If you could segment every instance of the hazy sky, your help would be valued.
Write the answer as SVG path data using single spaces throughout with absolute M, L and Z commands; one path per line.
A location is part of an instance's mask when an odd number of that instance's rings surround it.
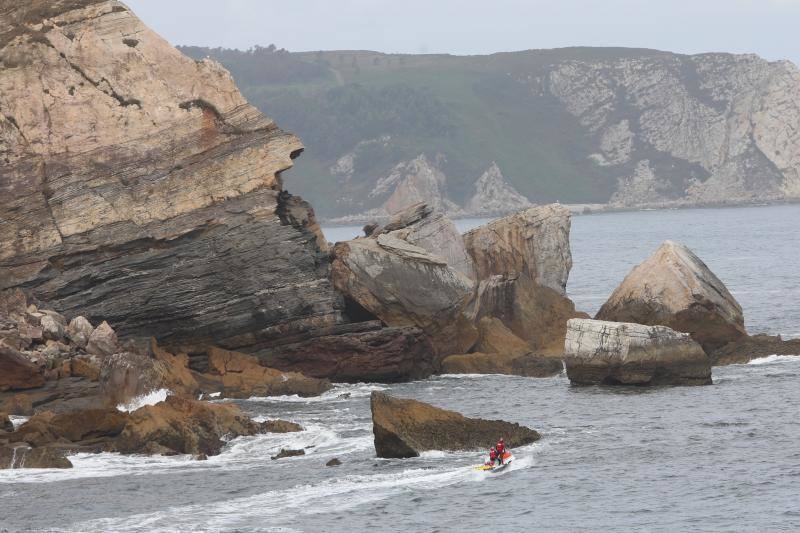
M 329 49 L 366 49 L 386 52 L 470 54 L 579 45 L 643 47 L 689 53 L 712 51 L 753 52 L 769 59 L 790 59 L 800 64 L 800 0 L 426 0 L 127 0 L 127 4 L 148 24 L 172 43 L 242 48 L 273 43 L 293 51 Z

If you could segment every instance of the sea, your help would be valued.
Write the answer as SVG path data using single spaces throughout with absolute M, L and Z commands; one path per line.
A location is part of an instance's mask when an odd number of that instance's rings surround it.
M 270 434 L 232 440 L 220 455 L 199 462 L 187 457 L 142 457 L 84 453 L 72 457 L 72 470 L 0 470 L 0 531 L 188 531 L 273 532 L 652 531 L 800 531 L 800 355 L 764 357 L 745 364 L 714 368 L 712 386 L 640 388 L 572 387 L 564 375 L 541 379 L 493 375 L 444 375 L 410 383 L 389 385 L 370 383 L 341 385 L 317 398 L 282 397 L 256 398 L 235 402 L 257 420 L 280 418 L 299 422 L 306 430 L 293 434 Z M 628 272 L 668 239 L 688 245 L 720 277 L 743 306 L 747 330 L 800 338 L 800 204 L 760 207 L 607 213 L 573 216 L 571 238 L 573 265 L 567 291 L 579 309 L 594 313 Z M 473 471 L 472 466 L 486 459 L 481 452 L 430 452 L 413 459 L 377 459 L 373 445 L 368 395 L 375 390 L 419 400 L 476 417 L 505 419 L 535 428 L 544 436 L 537 443 L 513 450 L 516 458 L 511 467 L 498 474 Z M 323 228 L 330 241 L 352 238 L 361 231 L 358 227 Z M 305 448 L 305 456 L 270 460 L 282 448 Z M 459 220 L 459 229 L 467 230 L 487 220 Z M 341 466 L 324 466 L 335 457 Z

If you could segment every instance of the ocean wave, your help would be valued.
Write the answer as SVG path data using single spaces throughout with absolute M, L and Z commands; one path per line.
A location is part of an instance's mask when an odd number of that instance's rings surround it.
M 388 390 L 388 386 L 371 383 L 358 383 L 356 384 L 337 384 L 330 390 L 318 396 L 310 397 L 302 397 L 298 395 L 289 395 L 260 397 L 256 396 L 248 398 L 248 401 L 263 403 L 275 403 L 279 402 L 294 403 L 303 403 L 326 402 L 345 401 L 352 398 L 365 397 L 370 396 L 372 391 L 379 391 Z
M 165 401 L 168 396 L 172 394 L 170 390 L 163 388 L 138 396 L 126 403 L 120 404 L 116 407 L 120 411 L 127 412 L 131 412 L 145 406 L 152 405 Z
M 769 355 L 769 356 L 753 359 L 746 364 L 753 365 L 760 365 L 773 363 L 780 362 L 795 362 L 800 361 L 800 355 Z

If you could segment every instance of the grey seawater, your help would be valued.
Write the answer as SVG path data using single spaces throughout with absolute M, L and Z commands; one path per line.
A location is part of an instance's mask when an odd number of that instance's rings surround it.
M 111 454 L 75 456 L 73 470 L 0 471 L 0 530 L 109 531 L 518 531 L 539 530 L 755 531 L 800 529 L 800 385 L 800 357 L 773 356 L 742 365 L 714 368 L 714 386 L 643 389 L 573 388 L 564 376 L 542 379 L 497 376 L 445 376 L 399 385 L 342 385 L 319 398 L 266 398 L 237 402 L 254 417 L 295 419 L 307 428 L 303 433 L 235 439 L 220 456 L 208 459 L 123 457 Z M 616 213 L 575 217 L 572 230 L 573 268 L 568 292 L 580 308 L 593 313 L 634 264 L 639 263 L 667 238 L 688 244 L 721 277 L 743 305 L 750 331 L 800 335 L 800 270 L 800 205 L 733 209 Z M 469 467 L 483 459 L 480 453 L 430 453 L 412 460 L 381 460 L 373 456 L 368 394 L 374 389 L 411 397 L 475 416 L 507 419 L 534 427 L 544 435 L 539 443 L 515 450 L 517 461 L 502 474 L 478 473 Z M 282 447 L 306 447 L 306 456 L 275 461 L 269 459 Z M 354 236 L 356 229 L 325 230 L 330 240 Z M 344 464 L 330 469 L 323 464 L 337 456 Z M 465 228 L 480 221 L 458 221 Z

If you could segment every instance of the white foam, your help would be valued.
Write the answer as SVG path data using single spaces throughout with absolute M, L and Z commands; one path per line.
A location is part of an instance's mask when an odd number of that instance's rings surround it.
M 171 395 L 171 391 L 167 389 L 164 388 L 155 390 L 135 398 L 126 403 L 117 405 L 118 411 L 130 412 L 134 411 L 142 407 L 159 403 L 166 400 L 169 395 Z
M 795 362 L 800 361 L 800 355 L 771 355 L 765 357 L 757 358 L 750 361 L 746 364 L 753 365 L 757 365 L 768 364 L 778 362 Z
M 265 403 L 281 402 L 294 403 L 305 403 L 326 402 L 345 401 L 353 398 L 366 397 L 370 395 L 372 391 L 380 391 L 389 389 L 383 385 L 363 383 L 356 384 L 337 384 L 330 390 L 318 396 L 310 397 L 302 397 L 298 395 L 271 396 L 265 397 L 252 397 L 247 400 L 251 401 Z
M 29 417 L 22 416 L 10 415 L 9 418 L 13 425 L 15 430 L 29 420 Z

